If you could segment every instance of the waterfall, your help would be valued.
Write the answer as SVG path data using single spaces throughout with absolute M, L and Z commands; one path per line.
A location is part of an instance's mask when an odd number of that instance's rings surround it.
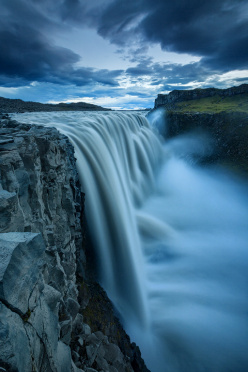
M 15 115 L 19 121 L 53 126 L 69 137 L 74 146 L 82 189 L 86 194 L 86 212 L 97 257 L 99 280 L 120 313 L 127 331 L 141 348 L 144 359 L 152 372 L 248 372 L 248 296 L 248 195 L 246 183 L 222 171 L 197 165 L 195 160 L 210 146 L 206 137 L 198 138 L 192 134 L 164 142 L 159 133 L 165 133 L 158 118 L 150 124 L 142 113 L 74 113 L 38 113 Z M 159 129 L 154 129 L 157 121 Z
M 82 188 L 86 194 L 86 214 L 94 245 L 97 249 L 97 257 L 99 264 L 99 279 L 120 312 L 131 318 L 135 317 L 145 325 L 147 316 L 145 296 L 142 282 L 143 274 L 143 259 L 137 225 L 135 219 L 135 210 L 143 201 L 153 187 L 157 165 L 161 156 L 162 147 L 156 135 L 149 136 L 149 126 L 145 118 L 139 115 L 135 116 L 127 115 L 124 119 L 122 115 L 99 115 L 87 118 L 74 125 L 72 132 L 67 125 L 63 126 L 63 131 L 67 134 L 74 145 Z

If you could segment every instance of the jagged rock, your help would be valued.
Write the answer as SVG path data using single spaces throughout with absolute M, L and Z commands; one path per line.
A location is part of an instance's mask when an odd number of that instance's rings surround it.
M 106 337 L 101 331 L 96 331 L 98 332 L 95 332 L 96 337 L 100 340 L 105 342 L 106 344 L 108 341 L 107 335 Z
M 78 362 L 80 357 L 78 353 L 74 351 L 73 350 L 72 355 L 74 362 Z
M 95 343 L 96 348 L 100 340 L 102 345 L 114 345 L 118 347 L 115 351 L 119 350 L 123 358 L 121 363 L 117 362 L 118 366 L 117 370 L 132 371 L 139 372 L 137 371 L 149 372 L 141 356 L 140 350 L 135 343 L 131 343 L 129 337 L 123 329 L 119 321 L 116 317 L 111 303 L 103 289 L 96 283 L 92 283 L 80 282 L 79 289 L 79 295 L 80 311 L 83 313 L 84 321 L 90 325 L 93 335 L 85 337 L 85 345 L 91 345 L 90 341 L 98 339 Z M 111 371 L 110 367 L 111 363 L 108 358 L 109 352 L 113 351 L 112 346 L 103 351 L 102 346 L 98 349 L 95 360 L 100 366 L 106 363 L 108 364 L 108 369 L 104 369 L 104 371 Z M 108 361 L 105 359 L 102 361 L 103 356 L 106 353 Z
M 78 344 L 82 347 L 84 345 L 84 341 L 83 338 L 79 337 L 78 340 Z
M 34 368 L 38 371 L 69 371 L 72 365 L 70 343 L 72 323 L 78 312 L 76 277 L 76 257 L 79 253 L 82 239 L 81 228 L 81 195 L 72 147 L 66 138 L 53 129 L 20 124 L 7 118 L 0 125 L 1 134 L 0 169 L 0 237 L 1 285 L 0 294 L 1 302 L 2 324 L 5 330 L 5 342 L 0 345 L 0 354 L 4 363 L 9 363 L 20 372 L 31 372 Z
M 0 279 L 1 283 L 0 298 L 1 328 L 0 347 L 2 360 L 9 363 L 20 372 L 25 372 L 34 370 L 43 371 L 68 371 L 71 367 L 71 353 L 69 347 L 58 340 L 59 330 L 58 316 L 59 304 L 61 293 L 57 292 L 54 288 L 44 283 L 44 279 L 41 274 L 45 263 L 44 259 L 45 245 L 43 240 L 41 234 L 29 233 L 19 233 L 8 233 L 0 234 Z
M 72 298 L 68 298 L 67 303 L 67 311 L 70 315 L 72 319 L 73 320 L 74 320 L 78 313 L 80 306 L 77 301 L 76 301 Z
M 248 114 L 241 112 L 231 112 L 209 113 L 185 113 L 172 110 L 166 114 L 167 137 L 169 138 L 178 135 L 182 135 L 188 132 L 193 132 L 206 133 L 211 136 L 212 141 L 211 144 L 213 151 L 210 157 L 205 160 L 206 161 L 222 165 L 223 164 L 238 173 L 247 177 L 248 171 Z
M 5 363 L 9 365 L 12 369 L 22 372 L 27 371 L 32 371 L 32 363 L 30 351 L 29 341 L 23 323 L 23 321 L 19 315 L 9 309 L 4 305 L 0 301 L 0 343 L 1 357 L 0 366 L 4 367 Z
M 14 192 L 9 192 L 6 190 L 0 190 L 0 232 L 4 232 L 7 231 L 10 226 L 13 226 L 15 232 L 16 231 L 20 231 L 23 224 L 23 216 L 19 208 L 17 194 Z
M 60 337 L 63 342 L 68 345 L 70 344 L 71 339 L 71 335 L 72 327 L 71 320 L 67 320 L 60 323 L 61 330 L 60 328 Z
M 126 359 L 118 346 L 108 341 L 107 337 L 102 334 L 97 333 L 99 335 L 93 334 L 89 335 L 85 340 L 86 346 L 86 352 L 88 359 L 88 364 L 91 368 L 93 366 L 98 370 L 103 370 L 107 372 L 113 372 L 117 371 L 122 372 L 129 372 L 133 371 L 129 360 Z
M 86 335 L 90 335 L 91 333 L 91 329 L 89 325 L 85 324 L 83 324 L 83 333 Z
M 78 334 L 83 333 L 83 329 L 84 325 L 83 320 L 83 315 L 78 313 L 76 317 L 73 322 L 72 327 L 72 331 L 76 334 Z
M 20 233 L 6 233 L 0 234 L 0 299 L 3 303 L 19 310 L 20 314 L 24 314 L 28 312 L 29 308 L 29 300 L 35 286 L 39 279 L 40 272 L 44 264 L 44 256 L 45 246 L 41 234 L 27 233 Z
M 74 363 L 73 361 L 72 363 L 72 367 L 71 372 L 86 372 L 82 369 L 77 367 Z

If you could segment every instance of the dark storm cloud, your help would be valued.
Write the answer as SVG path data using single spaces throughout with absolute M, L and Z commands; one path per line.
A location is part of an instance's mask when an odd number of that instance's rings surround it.
M 90 68 L 75 68 L 74 65 L 80 60 L 80 56 L 68 49 L 57 46 L 52 43 L 49 35 L 54 32 L 58 32 L 64 27 L 61 23 L 61 15 L 59 11 L 63 11 L 63 2 L 59 1 L 49 2 L 41 2 L 33 0 L 1 0 L 0 9 L 1 13 L 0 34 L 0 84 L 3 86 L 18 86 L 27 84 L 31 81 L 44 81 L 61 84 L 76 84 L 74 85 L 98 84 L 115 86 L 118 84 L 115 78 L 122 74 L 120 70 L 111 71 L 102 69 L 98 70 Z M 56 7 L 60 6 L 56 14 Z
M 201 64 L 207 67 L 217 69 L 221 71 L 228 71 L 234 69 L 247 69 L 248 59 L 248 5 L 247 0 L 210 0 L 206 1 L 192 0 L 125 0 L 127 1 L 117 0 L 110 3 L 105 9 L 98 13 L 94 9 L 94 17 L 99 34 L 120 46 L 138 40 L 142 43 L 159 43 L 164 50 L 182 53 L 186 53 L 202 57 Z M 92 23 L 93 21 L 93 10 L 92 12 Z
M 79 57 L 74 53 L 67 49 L 59 47 L 53 46 L 47 42 L 45 38 L 41 34 L 31 27 L 22 25 L 18 25 L 6 30 L 0 30 L 0 46 L 1 50 L 0 59 L 1 73 L 13 77 L 20 76 L 29 80 L 35 80 L 50 79 L 54 75 L 58 78 L 61 72 L 71 67 L 71 65 L 79 60 Z
M 113 86 L 117 86 L 119 85 L 116 79 L 118 77 L 122 74 L 122 70 L 114 70 L 110 71 L 106 69 L 102 69 L 98 70 L 91 68 L 79 68 L 71 71 L 64 71 L 61 78 L 68 77 L 68 81 L 73 84 L 80 86 L 81 85 L 85 85 L 93 83 L 98 83 L 104 85 Z
M 47 79 L 53 75 L 53 71 L 62 70 L 79 60 L 79 56 L 69 50 L 51 45 L 46 37 L 42 32 L 43 28 L 51 32 L 54 28 L 54 22 L 48 19 L 44 14 L 40 12 L 28 1 L 6 0 L 2 0 L 0 6 L 1 13 L 0 34 L 0 71 L 2 75 L 14 78 L 21 78 L 27 81 Z
M 16 86 L 33 81 L 44 81 L 61 84 L 74 84 L 78 86 L 96 84 L 114 86 L 118 86 L 118 78 L 123 75 L 123 71 L 118 70 L 114 71 L 75 67 L 81 56 L 68 49 L 53 44 L 51 36 L 74 26 L 94 28 L 103 37 L 119 46 L 119 52 L 132 63 L 137 63 L 136 67 L 130 67 L 126 72 L 127 76 L 137 80 L 149 75 L 153 79 L 152 84 L 162 84 L 166 78 L 166 84 L 172 84 L 176 82 L 186 84 L 192 81 L 202 81 L 213 73 L 221 73 L 237 69 L 248 69 L 248 5 L 247 0 L 210 0 L 206 1 L 192 0 L 92 0 L 1 0 L 0 5 L 1 18 L 0 29 L 0 84 L 4 86 L 11 86 L 11 78 Z M 201 57 L 200 62 L 184 65 L 154 64 L 151 59 L 145 56 L 148 46 L 152 43 L 159 43 L 163 50 L 189 54 Z

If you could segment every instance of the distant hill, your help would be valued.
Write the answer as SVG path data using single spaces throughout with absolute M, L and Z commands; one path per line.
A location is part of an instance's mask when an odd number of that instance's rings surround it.
M 44 104 L 37 102 L 27 101 L 27 102 L 20 99 L 9 99 L 0 97 L 0 113 L 2 113 L 30 112 L 53 111 L 98 111 L 98 110 L 102 111 L 106 111 L 111 110 L 96 105 L 83 102 L 74 103 Z
M 159 94 L 155 102 L 155 108 L 163 106 L 169 110 L 184 112 L 207 112 L 211 113 L 226 112 L 244 112 L 248 113 L 248 84 L 242 84 L 242 85 L 225 89 L 210 88 L 204 89 L 182 90 L 175 90 L 166 95 Z

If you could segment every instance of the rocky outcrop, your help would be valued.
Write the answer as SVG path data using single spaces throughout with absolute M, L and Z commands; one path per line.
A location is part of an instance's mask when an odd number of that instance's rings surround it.
M 59 331 L 58 312 L 61 301 L 62 293 L 58 291 L 50 285 L 45 282 L 43 273 L 45 269 L 45 245 L 41 235 L 29 232 L 23 233 L 5 233 L 0 235 L 1 261 L 1 287 L 0 298 L 1 330 L 0 347 L 2 360 L 9 363 L 13 368 L 19 371 L 69 371 L 71 368 L 71 360 L 69 347 L 59 339 Z
M 94 295 L 85 290 L 93 285 L 85 273 L 86 258 L 82 246 L 83 236 L 82 231 L 83 201 L 75 165 L 74 150 L 68 139 L 53 128 L 20 124 L 5 117 L 0 122 L 0 370 L 25 372 L 38 371 L 44 372 L 95 371 L 147 371 L 136 345 L 132 345 L 113 312 L 113 308 L 106 295 L 104 303 L 98 293 L 104 293 L 100 286 Z M 106 328 L 102 326 L 104 315 L 89 317 L 92 301 L 95 297 L 99 298 L 92 303 L 103 314 L 108 308 L 108 313 L 112 313 L 112 325 Z
M 85 261 L 80 249 L 82 244 L 81 227 L 81 195 L 72 147 L 66 138 L 53 129 L 24 125 L 6 119 L 1 121 L 0 162 L 0 197 L 1 287 L 0 297 L 1 305 L 1 328 L 3 332 L 1 336 L 1 360 L 19 371 L 71 371 L 71 351 L 67 340 L 70 336 L 73 323 L 78 311 L 76 276 L 76 256 L 80 260 L 82 268 Z M 65 331 L 65 319 L 68 323 Z
M 20 99 L 8 99 L 0 96 L 0 113 L 7 113 L 26 112 L 59 111 L 103 111 L 110 110 L 99 106 L 83 102 L 74 103 L 44 104 L 37 102 L 27 101 L 27 102 Z
M 84 321 L 89 325 L 91 330 L 95 336 L 102 339 L 101 347 L 87 363 L 89 366 L 89 364 L 98 370 L 108 371 L 106 364 L 106 362 L 111 364 L 116 369 L 108 369 L 111 371 L 130 371 L 139 372 L 137 371 L 149 372 L 144 363 L 139 349 L 135 343 L 131 343 L 129 337 L 123 329 L 105 292 L 98 283 L 94 282 L 87 283 L 84 281 L 80 280 L 78 289 L 79 293 L 78 299 L 80 304 L 80 313 L 83 314 Z M 96 338 L 93 338 L 82 335 L 83 341 L 83 345 L 78 351 L 78 336 L 74 336 L 72 339 L 72 349 L 76 349 L 79 355 L 75 356 L 81 360 L 85 359 L 89 352 L 87 347 L 91 341 L 95 342 Z M 116 362 L 115 356 L 112 362 L 109 361 L 109 350 L 115 350 L 118 357 Z M 122 352 L 123 356 L 121 357 L 118 349 Z M 123 358 L 121 364 L 120 362 L 120 358 Z
M 155 100 L 155 104 L 154 108 L 157 108 L 161 106 L 165 106 L 167 108 L 173 108 L 175 103 L 185 101 L 197 99 L 211 97 L 218 95 L 221 97 L 230 97 L 235 95 L 240 94 L 248 93 L 248 84 L 243 84 L 237 87 L 233 87 L 226 89 L 221 89 L 213 88 L 199 89 L 199 88 L 191 90 L 174 90 L 168 94 L 159 94 Z

